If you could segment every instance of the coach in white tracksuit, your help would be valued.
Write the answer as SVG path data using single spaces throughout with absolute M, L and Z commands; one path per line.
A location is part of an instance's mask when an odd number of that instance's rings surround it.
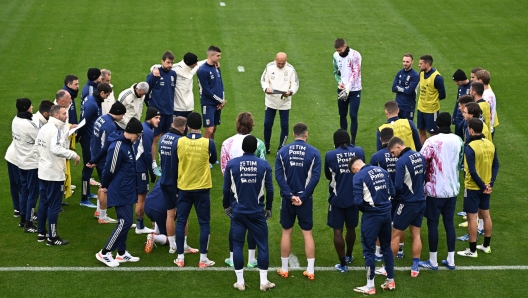
M 39 157 L 38 162 L 38 174 L 41 198 L 38 213 L 38 223 L 39 241 L 43 241 L 46 234 L 46 219 L 48 223 L 49 236 L 47 236 L 47 245 L 65 245 L 69 243 L 58 236 L 56 227 L 64 190 L 66 159 L 74 159 L 78 165 L 80 158 L 75 151 L 69 150 L 64 147 L 65 138 L 62 136 L 63 132 L 62 130 L 68 115 L 67 110 L 64 106 L 54 105 L 50 111 L 50 117 L 47 124 L 40 129 L 35 142 L 35 151 Z
M 294 68 L 291 64 L 287 63 L 287 55 L 280 51 L 276 56 L 275 61 L 268 63 L 261 77 L 261 86 L 265 94 L 265 103 L 266 107 L 264 125 L 264 141 L 267 153 L 270 154 L 270 141 L 275 117 L 277 110 L 279 110 L 280 118 L 281 132 L 279 142 L 279 149 L 286 143 L 289 127 L 289 112 L 291 105 L 292 95 L 298 92 L 299 84 L 298 77 Z
M 119 94 L 118 99 L 126 108 L 126 112 L 124 116 L 120 121 L 116 122 L 123 130 L 126 128 L 126 125 L 131 118 L 141 119 L 144 100 L 145 95 L 149 92 L 149 84 L 145 82 L 140 82 L 123 91 Z

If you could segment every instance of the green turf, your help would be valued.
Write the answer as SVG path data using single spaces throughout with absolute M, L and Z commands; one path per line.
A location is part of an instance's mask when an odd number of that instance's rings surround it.
M 219 7 L 219 1 L 58 1 L 0 1 L 0 93 L 3 98 L 0 111 L 0 147 L 3 154 L 10 143 L 10 124 L 15 114 L 14 99 L 18 97 L 32 98 L 36 110 L 40 99 L 52 99 L 67 73 L 78 74 L 82 88 L 88 67 L 109 68 L 112 72 L 116 95 L 133 83 L 144 80 L 151 65 L 159 62 L 164 50 L 173 50 L 178 60 L 187 51 L 195 52 L 203 60 L 208 45 L 215 44 L 223 50 L 221 64 L 227 102 L 216 137 L 218 149 L 223 140 L 235 133 L 234 120 L 240 111 L 252 111 L 256 121 L 254 135 L 263 137 L 264 97 L 259 82 L 264 67 L 278 51 L 286 51 L 300 78 L 300 90 L 294 97 L 289 126 L 299 121 L 307 122 L 309 129 L 309 142 L 317 147 L 322 155 L 332 148 L 332 133 L 339 127 L 331 60 L 334 38 L 341 37 L 362 54 L 363 89 L 357 142 L 369 156 L 375 151 L 375 128 L 385 121 L 383 102 L 394 98 L 390 88 L 394 75 L 401 67 L 401 56 L 408 51 L 414 54 L 416 70 L 420 54 L 432 54 L 434 65 L 445 78 L 447 97 L 441 104 L 441 110 L 452 112 L 457 89 L 450 77 L 458 67 L 464 69 L 467 75 L 474 66 L 481 66 L 491 71 L 493 89 L 497 95 L 500 123 L 495 136 L 501 167 L 492 198 L 491 212 L 494 225 L 491 255 L 480 254 L 478 259 L 455 258 L 457 266 L 528 265 L 527 235 L 524 230 L 528 200 L 523 170 L 528 166 L 521 154 L 528 145 L 522 109 L 526 107 L 523 72 L 527 69 L 528 3 L 521 1 L 481 1 L 477 3 L 450 0 L 430 1 L 276 1 L 226 1 L 226 7 Z M 0 276 L 1 296 L 33 296 L 38 295 L 91 296 L 98 293 L 114 296 L 182 293 L 191 296 L 202 294 L 213 296 L 232 296 L 231 284 L 236 281 L 232 272 L 3 272 Z M 66 247 L 48 247 L 36 241 L 36 235 L 23 234 L 13 218 L 5 163 L 0 163 L 0 177 L 5 187 L 0 190 L 3 200 L 0 204 L 0 230 L 4 236 L 0 242 L 0 267 L 23 266 L 68 266 L 101 267 L 93 256 L 104 244 L 113 227 L 97 225 L 90 210 L 77 205 L 81 194 L 75 193 L 59 220 L 60 235 L 72 242 Z M 456 271 L 422 272 L 417 279 L 411 279 L 408 272 L 397 271 L 396 276 L 398 289 L 393 293 L 377 293 L 384 295 L 432 297 L 449 296 L 522 296 L 525 271 Z M 300 272 L 290 280 L 280 280 L 271 272 L 270 279 L 279 285 L 270 295 L 307 296 L 335 296 L 349 293 L 354 286 L 365 285 L 364 272 L 354 271 L 345 275 L 334 272 L 318 272 L 316 281 L 311 283 L 300 277 Z M 314 236 L 316 243 L 316 266 L 332 266 L 338 261 L 332 244 L 333 232 L 326 226 L 327 182 L 323 177 L 314 195 Z M 220 266 L 228 253 L 227 235 L 228 223 L 221 206 L 221 173 L 218 166 L 213 169 L 212 210 L 212 231 L 209 256 Z M 131 232 L 127 249 L 142 258 L 138 264 L 124 264 L 123 267 L 172 266 L 173 255 L 167 254 L 168 247 L 157 247 L 150 256 L 141 252 L 145 236 L 137 236 Z M 279 196 L 276 188 L 274 215 L 270 222 L 270 266 L 280 266 Z M 292 252 L 299 258 L 302 267 L 306 264 L 300 231 L 295 228 Z M 198 227 L 193 215 L 190 220 L 189 244 L 198 247 Z M 258 279 L 256 271 L 246 274 L 250 293 L 257 294 Z M 267 158 L 273 166 L 279 127 L 277 120 L 272 141 L 272 154 Z M 362 267 L 361 246 L 358 238 L 354 252 L 354 266 Z M 447 247 L 440 228 L 439 261 L 445 257 Z M 396 261 L 396 266 L 410 266 L 410 246 L 405 247 L 406 259 Z M 424 221 L 422 257 L 427 257 L 428 247 Z M 80 166 L 73 168 L 74 183 L 80 186 Z M 187 256 L 186 265 L 195 267 L 199 256 Z M 457 251 L 466 248 L 468 243 L 457 242 Z M 244 74 L 237 71 L 238 65 L 246 67 Z M 465 234 L 465 229 L 457 228 L 457 235 Z M 456 217 L 455 225 L 463 221 Z

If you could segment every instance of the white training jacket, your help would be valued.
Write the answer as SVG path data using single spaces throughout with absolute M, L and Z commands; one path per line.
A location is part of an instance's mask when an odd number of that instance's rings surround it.
M 32 121 L 36 124 L 39 129 L 45 124 L 49 121 L 39 112 L 38 112 L 34 114 L 33 115 Z
M 137 97 L 135 91 L 136 83 L 129 88 L 123 91 L 119 94 L 118 99 L 126 108 L 126 112 L 124 116 L 120 122 L 115 122 L 123 129 L 125 129 L 127 124 L 132 117 L 134 117 L 139 120 L 141 120 L 143 106 L 144 100 L 144 96 L 140 97 Z
M 265 94 L 265 103 L 266 107 L 279 110 L 287 110 L 291 109 L 291 102 L 293 94 L 297 93 L 299 86 L 299 82 L 298 77 L 294 68 L 291 64 L 287 63 L 283 68 L 278 68 L 275 61 L 268 63 L 261 77 L 261 86 L 265 93 L 267 88 L 277 91 L 281 91 L 285 92 L 290 91 L 291 95 L 283 99 L 281 94 Z
M 13 141 L 15 152 L 16 159 L 18 162 L 17 166 L 23 170 L 28 170 L 37 169 L 38 165 L 37 156 L 33 149 L 35 142 L 39 129 L 35 123 L 32 120 L 15 117 L 12 122 L 12 133 Z
M 198 61 L 196 66 L 191 69 L 183 60 L 173 65 L 172 68 L 177 74 L 175 90 L 174 97 L 174 111 L 183 112 L 194 111 L 193 77 L 197 72 L 200 66 L 208 60 L 204 59 L 206 60 Z M 157 67 L 161 67 L 161 64 L 156 64 L 151 67 L 151 71 Z
M 66 120 L 65 125 L 61 128 L 62 132 L 62 135 L 64 139 L 64 146 L 67 150 L 68 149 L 70 148 L 69 129 L 70 131 L 69 117 L 69 113 L 66 113 Z M 69 111 L 71 104 L 67 107 L 66 106 L 66 111 Z M 56 106 L 58 104 L 56 100 L 55 99 L 54 103 Z
M 35 151 L 38 156 L 38 178 L 47 181 L 65 181 L 66 159 L 74 159 L 78 156 L 75 152 L 64 147 L 64 139 L 62 129 L 65 123 L 53 117 L 50 117 L 47 124 L 42 127 L 38 133 L 35 147 Z
M 17 159 L 14 142 L 14 138 L 13 140 L 8 148 L 6 152 L 5 159 L 12 164 L 17 166 L 18 167 L 19 162 Z M 45 124 L 48 122 L 40 112 L 36 112 L 38 113 L 33 114 L 33 118 L 32 120 L 39 129 Z
M 112 89 L 112 91 L 109 96 L 105 99 L 104 100 L 101 105 L 102 115 L 108 114 L 112 106 L 116 101 L 114 94 L 114 92 Z M 110 86 L 112 87 L 113 90 L 113 85 L 111 83 Z

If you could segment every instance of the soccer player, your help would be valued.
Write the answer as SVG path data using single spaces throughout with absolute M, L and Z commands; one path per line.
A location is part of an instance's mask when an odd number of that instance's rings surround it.
M 289 274 L 288 269 L 289 257 L 291 250 L 291 236 L 294 223 L 297 219 L 303 235 L 308 266 L 302 274 L 310 280 L 314 280 L 315 246 L 312 233 L 313 221 L 313 200 L 312 195 L 320 179 L 321 167 L 321 159 L 319 153 L 316 148 L 306 143 L 308 136 L 308 129 L 305 123 L 299 122 L 293 127 L 293 134 L 295 141 L 283 147 L 277 154 L 275 166 L 275 177 L 280 188 L 280 194 L 282 198 L 280 221 L 282 227 L 281 248 L 281 260 L 282 264 L 277 273 L 284 278 L 288 278 Z
M 136 165 L 138 189 L 138 198 L 135 209 L 136 219 L 136 234 L 149 234 L 155 232 L 152 229 L 145 227 L 143 220 L 145 199 L 149 189 L 149 182 L 155 182 L 156 177 L 153 171 L 155 164 L 153 163 L 151 151 L 153 139 L 153 131 L 158 125 L 160 121 L 160 114 L 159 110 L 151 106 L 147 108 L 145 119 L 143 123 L 143 134 L 139 141 L 134 144 L 134 147 L 136 155 Z
M 37 238 L 38 242 L 46 241 L 48 246 L 55 246 L 66 245 L 70 242 L 59 237 L 57 231 L 58 214 L 60 210 L 64 191 L 65 171 L 64 167 L 66 159 L 74 160 L 77 165 L 81 159 L 75 152 L 64 147 L 64 142 L 65 138 L 61 136 L 62 128 L 65 124 L 68 113 L 65 106 L 54 105 L 50 110 L 50 116 L 48 124 L 44 125 L 38 133 L 36 140 L 36 149 L 38 157 L 38 176 L 40 187 L 40 193 L 41 197 L 38 212 L 38 234 Z M 46 220 L 48 223 L 47 228 L 48 236 L 46 230 Z
M 348 163 L 350 159 L 357 156 L 364 161 L 365 157 L 364 150 L 360 147 L 356 147 L 350 144 L 350 136 L 346 130 L 339 129 L 334 133 L 333 138 L 335 149 L 326 153 L 324 168 L 326 178 L 330 181 L 329 186 L 329 195 L 328 200 L 329 204 L 327 225 L 333 229 L 334 233 L 334 244 L 340 263 L 335 265 L 336 270 L 343 272 L 348 272 L 348 266 L 353 260 L 352 252 L 356 238 L 356 233 L 355 229 L 358 224 L 358 210 L 354 202 L 353 189 L 352 185 L 354 174 L 349 170 Z M 345 241 L 343 238 L 343 228 L 344 224 L 346 228 L 346 254 L 345 251 Z
M 438 269 L 437 253 L 438 249 L 438 227 L 440 214 L 442 214 L 443 223 L 445 228 L 448 254 L 446 259 L 442 260 L 441 264 L 452 270 L 456 269 L 454 259 L 456 238 L 454 224 L 454 216 L 456 205 L 456 201 L 460 188 L 460 184 L 458 180 L 460 166 L 463 160 L 463 153 L 464 143 L 460 137 L 452 133 L 450 128 L 451 122 L 451 117 L 448 112 L 443 112 L 438 115 L 436 122 L 438 127 L 438 134 L 427 139 L 420 153 L 423 155 L 427 166 L 427 180 L 425 185 L 426 203 L 425 216 L 427 219 L 429 250 L 429 259 L 418 263 L 420 267 L 436 270 Z
M 259 250 L 258 265 L 260 276 L 260 290 L 265 291 L 274 288 L 275 284 L 270 282 L 267 277 L 269 262 L 268 237 L 268 229 L 266 220 L 272 217 L 273 187 L 272 170 L 267 161 L 254 155 L 258 142 L 254 136 L 248 135 L 243 138 L 242 147 L 243 155 L 230 160 L 225 170 L 223 192 L 223 205 L 226 215 L 231 218 L 231 229 L 233 236 L 233 259 L 237 281 L 233 287 L 241 291 L 245 291 L 245 283 L 243 273 L 243 266 L 244 262 L 243 253 L 246 231 L 254 236 Z M 264 187 L 266 191 L 266 201 L 264 205 Z
M 401 119 L 398 116 L 400 112 L 398 102 L 391 100 L 386 102 L 385 107 L 385 114 L 388 122 L 378 127 L 377 132 L 376 138 L 377 146 L 377 150 L 381 149 L 382 144 L 380 140 L 380 133 L 383 128 L 389 127 L 393 129 L 394 135 L 402 139 L 413 150 L 420 150 L 422 145 L 420 141 L 420 137 L 416 128 L 412 120 L 406 119 L 407 118 Z
M 91 157 L 91 140 L 93 137 L 93 131 L 95 122 L 102 114 L 101 105 L 105 98 L 109 96 L 112 91 L 112 87 L 105 83 L 99 83 L 96 90 L 93 95 L 88 95 L 81 107 L 81 121 L 85 120 L 86 124 L 77 131 L 78 140 L 82 147 L 83 165 L 81 190 L 81 201 L 79 205 L 90 208 L 97 208 L 97 206 L 91 203 L 88 199 L 97 198 L 97 195 L 90 193 L 90 179 L 93 172 L 92 168 L 86 167 Z
M 361 230 L 361 234 L 365 264 L 367 272 L 367 285 L 354 288 L 354 291 L 368 295 L 372 295 L 376 293 L 374 281 L 375 273 L 375 264 L 374 247 L 377 239 L 379 239 L 382 249 L 385 262 L 387 278 L 385 282 L 381 286 L 383 290 L 394 290 L 396 286 L 394 280 L 394 257 L 391 250 L 391 196 L 395 195 L 394 187 L 391 179 L 388 173 L 383 169 L 379 167 L 365 164 L 361 158 L 358 156 L 352 158 L 349 162 L 349 168 L 351 172 L 355 174 L 353 181 L 354 202 L 358 209 L 362 211 Z
M 162 66 L 158 68 L 157 75 L 150 73 L 147 77 L 146 82 L 148 83 L 150 92 L 146 94 L 144 100 L 148 106 L 151 105 L 159 110 L 161 116 L 159 125 L 154 130 L 154 136 L 152 150 L 152 159 L 156 161 L 157 144 L 161 136 L 169 131 L 173 119 L 174 101 L 173 101 L 177 75 L 172 69 L 174 61 L 174 55 L 171 51 L 167 51 L 163 54 L 161 62 Z
M 70 74 L 65 77 L 64 82 L 64 86 L 61 88 L 66 91 L 70 94 L 72 102 L 68 107 L 68 123 L 73 124 L 78 124 L 78 119 L 75 101 L 75 98 L 77 98 L 79 90 L 79 81 L 77 76 Z
M 200 130 L 202 126 L 202 120 L 200 114 L 193 112 L 187 117 L 187 123 L 189 130 L 189 134 L 176 140 L 176 146 L 177 166 L 172 170 L 177 171 L 177 185 L 178 191 L 176 240 L 178 256 L 173 262 L 179 267 L 184 267 L 184 231 L 191 208 L 194 205 L 200 228 L 200 260 L 198 265 L 201 269 L 212 266 L 216 263 L 208 258 L 207 256 L 210 233 L 210 190 L 212 186 L 211 172 L 209 168 L 209 164 L 214 164 L 217 159 L 217 154 L 214 140 L 203 137 Z
M 349 113 L 351 120 L 351 125 L 350 129 L 351 137 L 351 143 L 355 145 L 355 141 L 358 127 L 358 112 L 360 104 L 362 86 L 361 79 L 361 64 L 362 58 L 359 52 L 348 47 L 344 39 L 339 38 L 334 41 L 334 47 L 336 51 L 333 55 L 334 76 L 338 85 L 338 107 L 340 119 L 340 125 L 341 129 L 347 130 L 347 113 Z
M 87 72 L 87 76 L 88 80 L 86 84 L 83 88 L 81 94 L 81 109 L 88 97 L 89 96 L 93 94 L 96 90 L 98 86 L 98 84 L 102 82 L 102 80 L 101 71 L 97 68 L 89 68 Z
M 133 213 L 133 205 L 137 200 L 137 187 L 135 159 L 133 145 L 141 136 L 143 129 L 141 122 L 137 118 L 132 118 L 128 123 L 124 131 L 114 131 L 109 138 L 111 143 L 109 146 L 101 184 L 102 191 L 107 192 L 108 202 L 108 206 L 115 208 L 117 216 L 119 222 L 107 242 L 104 248 L 95 255 L 98 260 L 110 267 L 116 267 L 123 262 L 135 262 L 139 261 L 139 257 L 132 256 L 126 249 L 126 242 L 129 230 L 132 225 Z M 111 252 L 115 250 L 118 251 L 115 260 Z
M 279 110 L 281 131 L 279 142 L 278 151 L 285 144 L 289 133 L 289 112 L 291 108 L 292 95 L 298 92 L 299 86 L 299 79 L 293 66 L 287 62 L 287 57 L 286 53 L 280 52 L 275 56 L 275 61 L 268 63 L 261 77 L 261 86 L 265 94 L 265 104 L 264 137 L 264 142 L 266 146 L 266 153 L 270 154 L 270 147 L 272 130 L 277 110 Z
M 96 168 L 99 179 L 102 180 L 102 174 L 105 164 L 107 152 L 110 144 L 109 138 L 112 133 L 117 129 L 116 122 L 122 119 L 126 111 L 126 110 L 123 104 L 119 102 L 114 102 L 108 114 L 100 116 L 95 122 L 93 128 L 93 136 L 91 140 L 91 158 L 86 166 L 89 168 Z M 115 219 L 108 217 L 106 213 L 107 209 L 107 198 L 106 193 L 99 189 L 98 194 L 97 209 L 94 214 L 94 218 L 98 218 L 98 224 L 118 223 Z
M 408 53 L 403 55 L 403 68 L 396 75 L 392 85 L 392 92 L 397 94 L 395 100 L 398 104 L 400 110 L 398 114 L 398 118 L 414 121 L 414 115 L 416 107 L 416 89 L 420 80 L 420 75 L 412 68 L 413 64 L 413 58 L 412 54 Z
M 440 100 L 444 100 L 446 96 L 444 82 L 443 78 L 435 68 L 432 68 L 433 61 L 433 57 L 429 55 L 422 55 L 419 63 L 420 71 L 420 94 L 418 103 L 417 124 L 420 134 L 421 143 L 423 144 L 427 138 L 427 131 L 431 135 L 437 134 L 437 127 L 435 122 L 440 106 Z
M 173 64 L 172 69 L 176 72 L 177 76 L 174 98 L 174 116 L 181 116 L 186 118 L 194 109 L 193 79 L 199 68 L 206 60 L 198 61 L 198 57 L 193 53 L 187 52 L 183 57 L 182 61 Z M 152 69 L 153 73 L 157 72 L 160 65 L 154 65 Z
M 18 164 L 21 184 L 19 209 L 21 218 L 19 223 L 19 227 L 23 227 L 25 232 L 35 233 L 36 229 L 32 221 L 32 205 L 36 204 L 39 194 L 38 169 L 38 157 L 33 150 L 35 142 L 39 129 L 36 124 L 32 121 L 33 116 L 32 112 L 33 108 L 30 98 L 18 98 L 16 104 L 18 112 L 16 117 L 12 120 L 12 135 L 14 144 L 15 154 Z
M 202 110 L 204 131 L 204 137 L 213 140 L 217 125 L 220 125 L 221 121 L 221 111 L 227 101 L 225 100 L 224 87 L 221 75 L 220 67 L 221 49 L 215 46 L 210 46 L 207 51 L 207 59 L 205 63 L 200 66 L 197 72 L 200 90 L 200 101 Z
M 109 96 L 105 99 L 101 106 L 102 114 L 103 115 L 108 114 L 112 106 L 116 101 L 114 94 L 114 89 L 112 84 L 111 83 L 112 76 L 111 71 L 106 69 L 102 69 L 101 72 L 101 82 L 103 82 L 109 84 L 112 88 L 113 89 Z
M 474 100 L 480 107 L 482 111 L 482 115 L 483 121 L 487 127 L 490 133 L 489 137 L 490 136 L 489 140 L 492 141 L 491 136 L 491 134 L 493 127 L 491 124 L 491 109 L 489 103 L 485 100 L 482 97 L 484 90 L 484 86 L 481 82 L 476 82 L 471 85 L 470 89 L 470 93 Z
M 491 133 L 493 137 L 494 135 L 495 127 L 499 126 L 499 122 L 497 112 L 497 104 L 495 95 L 491 88 L 489 84 L 490 82 L 490 73 L 486 70 L 480 69 L 475 73 L 476 81 L 484 84 L 484 91 L 482 96 L 488 103 L 490 107 L 490 119 Z
M 137 119 L 140 119 L 142 115 L 143 105 L 145 96 L 149 91 L 149 85 L 145 82 L 139 82 L 126 89 L 119 94 L 118 99 L 126 108 L 126 113 L 121 121 L 116 123 L 123 129 L 125 128 L 129 120 L 133 117 Z
M 484 122 L 482 115 L 482 111 L 481 106 L 474 102 L 469 102 L 471 103 L 468 103 L 464 106 L 463 115 L 466 121 L 466 127 L 465 131 L 466 135 L 466 143 L 468 143 L 470 138 L 470 135 L 469 130 L 467 124 L 470 119 L 475 118 L 480 120 Z M 491 134 L 487 126 L 485 124 L 482 132 L 485 137 L 489 140 L 491 141 Z
M 227 139 L 222 143 L 220 161 L 221 159 L 220 165 L 223 176 L 224 175 L 227 164 L 231 159 L 242 156 L 245 153 L 242 149 L 242 143 L 245 137 L 251 133 L 254 126 L 254 120 L 251 113 L 247 112 L 242 112 L 237 116 L 236 125 L 237 134 Z M 257 261 L 255 258 L 256 243 L 253 236 L 248 232 L 248 259 L 247 268 L 253 268 L 257 266 Z M 254 154 L 257 157 L 266 160 L 266 149 L 263 142 L 257 138 L 257 148 Z M 231 267 L 234 267 L 233 258 L 233 244 L 232 231 L 230 230 L 229 235 L 230 257 L 225 259 L 225 263 Z
M 484 125 L 479 119 L 470 119 L 468 123 L 471 138 L 464 151 L 465 186 L 464 209 L 467 213 L 468 223 L 469 246 L 466 250 L 457 252 L 458 255 L 475 258 L 478 257 L 477 249 L 484 251 L 486 253 L 491 253 L 490 243 L 492 232 L 492 223 L 489 210 L 490 204 L 490 195 L 499 170 L 499 164 L 495 147 L 491 141 L 483 137 L 482 132 Z M 484 222 L 484 244 L 476 246 L 477 229 L 477 212 L 479 213 Z
M 405 146 L 403 140 L 397 137 L 393 137 L 389 142 L 387 146 L 393 156 L 398 157 L 396 164 L 395 189 L 400 203 L 393 218 L 393 230 L 391 243 L 393 254 L 396 256 L 399 246 L 400 237 L 404 230 L 409 226 L 412 240 L 412 253 L 413 261 L 411 269 L 411 277 L 417 277 L 419 273 L 418 263 L 419 263 L 422 246 L 420 235 L 420 229 L 425 209 L 425 198 L 424 189 L 426 166 L 423 156 L 418 152 L 416 152 Z
M 169 244 L 169 253 L 173 254 L 176 253 L 175 225 L 176 213 L 177 185 L 177 180 L 178 176 L 177 171 L 177 167 L 176 144 L 178 139 L 181 138 L 186 127 L 187 122 L 186 118 L 177 115 L 174 119 L 168 133 L 163 135 L 160 140 L 159 150 L 160 158 L 160 166 L 163 173 L 159 181 L 161 193 L 165 201 L 166 213 L 165 225 L 158 220 L 159 226 L 166 225 L 166 233 Z
M 455 134 L 459 136 L 462 140 L 464 137 L 463 133 L 463 129 L 460 124 L 464 119 L 461 112 L 459 107 L 458 100 L 461 96 L 470 94 L 470 90 L 471 82 L 467 77 L 463 70 L 457 69 L 453 75 L 453 79 L 454 83 L 458 86 L 457 95 L 457 101 L 456 101 L 452 116 L 452 122 L 455 126 Z

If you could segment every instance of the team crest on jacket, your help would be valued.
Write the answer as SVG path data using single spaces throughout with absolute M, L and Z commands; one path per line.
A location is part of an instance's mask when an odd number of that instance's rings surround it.
M 210 119 L 206 119 L 206 125 L 210 125 Z

